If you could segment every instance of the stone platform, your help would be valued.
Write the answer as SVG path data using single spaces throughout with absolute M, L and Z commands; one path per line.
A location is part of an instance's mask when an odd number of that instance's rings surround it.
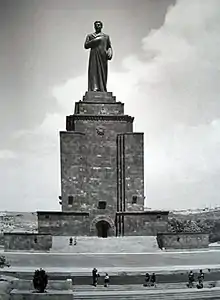
M 120 238 L 120 237 L 99 238 L 95 237 L 77 237 L 77 245 L 69 246 L 69 240 L 70 236 L 53 236 L 52 243 L 52 247 L 50 251 L 56 253 L 94 253 L 134 253 L 157 252 L 162 252 L 158 247 L 156 236 L 133 236 Z
M 203 251 L 197 251 L 165 252 L 133 253 L 98 253 L 100 254 L 92 253 L 52 253 L 8 252 L 3 252 L 3 254 L 9 262 L 11 266 L 7 270 L 17 271 L 18 270 L 28 270 L 32 271 L 37 268 L 42 267 L 47 270 L 51 270 L 53 272 L 79 272 L 85 273 L 92 268 L 96 267 L 103 270 L 103 272 L 110 270 L 114 270 L 117 272 L 128 271 L 133 269 L 138 271 L 152 269 L 157 270 L 175 270 L 196 268 L 197 269 L 202 267 L 215 268 L 220 266 L 219 255 L 220 257 L 220 251 L 216 250 L 205 250 Z

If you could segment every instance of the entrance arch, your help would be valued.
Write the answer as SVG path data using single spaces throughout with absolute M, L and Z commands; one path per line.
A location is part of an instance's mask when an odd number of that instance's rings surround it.
M 109 229 L 111 228 L 110 224 L 106 221 L 104 220 L 100 220 L 102 221 L 98 221 L 96 224 L 97 235 L 98 237 L 107 238 L 109 235 Z
M 114 223 L 110 216 L 102 215 L 97 215 L 92 221 L 90 225 L 90 233 L 92 236 L 96 236 L 106 238 L 111 236 L 115 236 L 115 228 Z

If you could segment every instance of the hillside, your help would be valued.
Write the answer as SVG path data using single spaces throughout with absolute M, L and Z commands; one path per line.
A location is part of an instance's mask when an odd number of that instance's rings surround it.
M 15 231 L 24 232 L 33 232 L 37 230 L 37 214 L 33 212 L 11 212 L 3 211 L 5 212 L 0 212 L 0 228 L 1 232 L 11 232 Z
M 210 243 L 220 241 L 220 208 L 213 209 L 205 209 L 194 211 L 176 211 L 170 212 L 169 217 L 169 230 L 175 232 L 185 232 L 189 231 L 196 232 L 208 232 L 210 235 Z

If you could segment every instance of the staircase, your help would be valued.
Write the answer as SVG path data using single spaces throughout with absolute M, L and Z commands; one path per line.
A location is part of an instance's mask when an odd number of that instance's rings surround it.
M 129 285 L 111 285 L 107 288 L 100 283 L 97 287 L 90 285 L 71 285 L 71 282 L 67 281 L 55 280 L 49 280 L 48 287 L 48 292 L 52 290 L 54 294 L 58 295 L 61 291 L 70 293 L 68 295 L 72 294 L 72 299 L 77 300 L 94 300 L 99 300 L 103 299 L 112 300 L 120 299 L 137 300 L 147 300 L 145 299 L 154 300 L 174 300 L 178 299 L 182 300 L 203 299 L 215 300 L 220 299 L 220 282 L 216 282 L 216 288 L 208 288 L 211 282 L 204 282 L 204 289 L 200 290 L 195 288 L 189 289 L 186 286 L 186 282 L 174 283 L 159 283 L 156 287 L 145 287 L 142 285 L 137 284 Z M 15 279 L 12 288 L 14 288 L 18 295 L 21 290 L 21 294 L 25 291 L 33 291 L 32 281 L 30 280 Z
M 50 252 L 69 253 L 127 253 L 131 253 L 158 252 L 162 251 L 158 247 L 157 242 L 155 236 L 142 236 L 120 237 L 99 238 L 97 237 L 76 237 L 77 241 L 77 245 L 69 246 L 69 238 L 71 237 L 65 236 L 54 236 L 52 246 Z
M 201 299 L 199 300 L 206 299 L 212 300 L 220 299 L 220 288 L 204 289 L 202 290 L 181 288 L 177 289 L 159 289 L 139 288 L 139 286 L 133 287 L 124 286 L 124 289 L 122 290 L 118 286 L 106 288 L 103 290 L 99 288 L 96 290 L 88 289 L 80 291 L 78 289 L 74 289 L 73 296 L 74 294 L 74 300 L 78 300 L 82 299 L 85 300 L 94 299 L 99 300 L 103 299 L 114 300 L 118 299 L 139 300 L 162 300 L 160 299 L 167 300 L 173 300 L 180 299 L 184 300 Z

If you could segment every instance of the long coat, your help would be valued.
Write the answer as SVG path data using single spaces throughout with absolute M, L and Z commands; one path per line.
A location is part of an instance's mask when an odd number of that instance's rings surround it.
M 90 49 L 89 63 L 88 74 L 88 91 L 98 91 L 107 92 L 107 84 L 108 66 L 108 62 L 112 57 L 112 50 L 110 54 L 109 49 L 113 50 L 112 49 L 110 39 L 108 35 L 101 32 L 97 34 L 96 33 L 88 34 L 84 46 L 86 49 Z

